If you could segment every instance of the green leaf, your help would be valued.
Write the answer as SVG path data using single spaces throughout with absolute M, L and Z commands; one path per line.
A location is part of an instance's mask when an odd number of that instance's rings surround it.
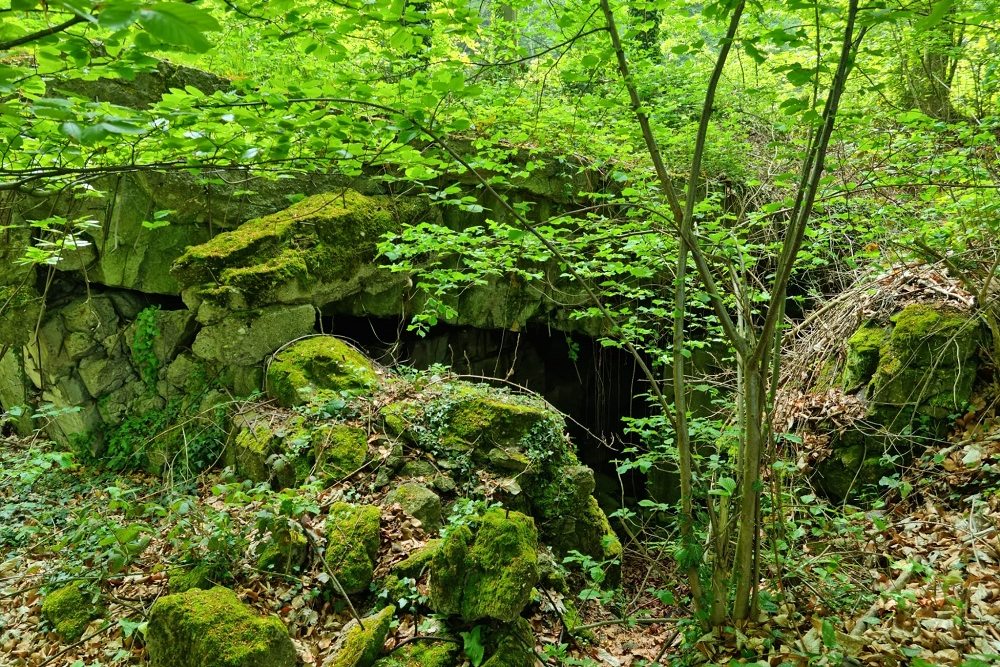
M 477 625 L 471 631 L 459 633 L 463 640 L 465 653 L 473 667 L 479 667 L 482 663 L 485 656 L 485 648 L 482 641 L 481 634 L 482 627 Z
M 181 3 L 159 3 L 139 10 L 139 19 L 144 29 L 159 40 L 176 46 L 185 47 L 198 52 L 209 50 L 212 46 L 202 32 L 219 30 L 219 25 L 208 13 L 194 6 Z
M 76 122 L 65 122 L 60 125 L 60 130 L 63 134 L 77 142 L 81 142 L 82 129 Z
M 927 16 L 916 23 L 914 28 L 918 31 L 925 31 L 935 26 L 942 21 L 951 9 L 956 0 L 939 0 L 934 6 L 932 10 Z
M 139 7 L 138 3 L 129 2 L 111 3 L 98 14 L 98 22 L 100 26 L 112 30 L 120 30 L 127 27 L 135 22 L 139 17 Z
M 826 648 L 834 648 L 837 644 L 836 631 L 829 619 L 823 619 L 822 624 L 822 637 L 823 643 Z
M 719 488 L 714 489 L 709 493 L 726 497 L 732 496 L 736 489 L 737 485 L 736 481 L 734 479 L 727 477 L 721 477 L 717 483 Z

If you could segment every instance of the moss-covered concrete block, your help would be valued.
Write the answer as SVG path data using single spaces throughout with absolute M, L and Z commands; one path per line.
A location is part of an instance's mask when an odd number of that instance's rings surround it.
M 330 660 L 324 664 L 328 667 L 371 667 L 380 655 L 395 612 L 394 606 L 387 606 L 376 614 L 363 619 L 363 626 L 354 619 L 343 628 Z
M 251 608 L 241 602 L 233 592 L 225 588 L 217 587 L 208 590 L 193 589 L 181 594 L 164 596 L 155 602 L 150 611 L 146 635 L 150 667 L 295 667 L 297 660 L 296 652 L 284 624 L 276 616 L 260 617 Z
M 80 639 L 90 622 L 101 615 L 102 607 L 95 601 L 91 592 L 80 583 L 72 583 L 47 594 L 44 598 L 42 604 L 42 614 L 63 640 L 68 643 L 72 643 Z
M 425 486 L 417 483 L 407 482 L 400 485 L 387 494 L 385 501 L 388 505 L 399 504 L 406 513 L 420 521 L 426 531 L 435 533 L 442 525 L 442 504 L 439 496 Z
M 340 481 L 363 466 L 367 458 L 368 452 L 367 434 L 363 429 L 342 424 L 321 425 L 313 431 L 311 440 L 318 474 L 330 482 Z
M 305 404 L 322 391 L 362 394 L 368 392 L 378 384 L 378 376 L 373 363 L 360 352 L 342 340 L 328 336 L 315 336 L 295 342 L 279 352 L 267 367 L 266 384 L 268 395 L 287 408 Z
M 350 594 L 359 593 L 367 590 L 372 581 L 380 540 L 380 522 L 381 514 L 378 507 L 371 505 L 354 505 L 339 501 L 331 507 L 327 518 L 326 531 L 327 541 L 326 560 L 346 593 Z
M 509 622 L 517 618 L 530 599 L 530 591 L 539 579 L 537 555 L 537 532 L 532 518 L 519 513 L 496 509 L 479 516 L 468 525 L 461 525 L 451 530 L 432 559 L 430 569 L 431 607 L 439 613 L 457 616 L 469 623 L 485 618 Z
M 375 663 L 375 667 L 453 667 L 457 664 L 460 651 L 457 642 L 450 638 L 443 638 L 439 640 L 422 640 L 409 643 L 393 652 L 388 656 Z

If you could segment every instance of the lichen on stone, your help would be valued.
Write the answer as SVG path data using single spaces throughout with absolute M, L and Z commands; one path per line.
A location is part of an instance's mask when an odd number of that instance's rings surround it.
M 101 615 L 101 606 L 94 601 L 92 593 L 83 585 L 75 582 L 62 587 L 45 595 L 42 604 L 42 614 L 64 641 L 71 643 L 80 639 L 90 622 Z
M 363 627 L 356 619 L 347 624 L 342 631 L 330 660 L 324 663 L 327 667 L 371 667 L 382 651 L 395 611 L 395 607 L 387 606 L 375 614 L 363 619 Z
M 181 594 L 160 597 L 150 609 L 146 636 L 150 667 L 294 667 L 298 658 L 285 626 L 276 616 L 262 617 L 240 601 L 232 591 L 220 586 L 207 590 L 193 589 Z
M 315 336 L 294 342 L 276 355 L 267 368 L 266 383 L 268 395 L 285 407 L 300 406 L 315 398 L 320 391 L 353 394 L 363 394 L 373 389 L 378 384 L 378 376 L 373 363 L 361 353 L 342 340 L 329 336 Z
M 372 581 L 380 540 L 380 509 L 372 505 L 354 505 L 344 502 L 338 502 L 331 507 L 327 519 L 326 529 L 327 545 L 325 557 L 328 564 L 346 593 L 353 594 L 367 590 Z
M 531 590 L 539 578 L 537 555 L 537 532 L 532 518 L 517 512 L 492 509 L 477 517 L 468 525 L 459 525 L 450 531 L 433 557 L 430 568 L 431 607 L 439 613 L 457 616 L 467 623 L 486 618 L 509 622 L 518 617 L 530 599 Z

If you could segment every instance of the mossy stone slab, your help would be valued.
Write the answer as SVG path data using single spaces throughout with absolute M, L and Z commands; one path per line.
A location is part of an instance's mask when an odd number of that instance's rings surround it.
M 164 596 L 155 602 L 150 611 L 146 636 L 150 667 L 294 667 L 297 663 L 297 655 L 285 626 L 276 616 L 262 617 L 240 601 L 230 589 L 215 587 L 209 590 L 193 589 L 181 594 Z

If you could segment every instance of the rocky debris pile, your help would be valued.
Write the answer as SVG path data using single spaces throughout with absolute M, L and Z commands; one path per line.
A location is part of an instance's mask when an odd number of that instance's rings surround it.
M 277 353 L 265 373 L 270 400 L 246 401 L 233 413 L 224 458 L 235 477 L 279 491 L 308 484 L 335 499 L 309 521 L 271 524 L 256 547 L 257 569 L 279 578 L 318 568 L 323 572 L 329 597 L 351 596 L 359 609 L 383 603 L 382 611 L 342 630 L 328 666 L 369 667 L 379 658 L 384 666 L 428 659 L 431 664 L 458 665 L 455 637 L 479 627 L 486 665 L 518 667 L 534 665 L 532 630 L 522 616 L 542 582 L 556 555 L 579 551 L 608 569 L 613 581 L 620 563 L 621 545 L 592 495 L 594 474 L 576 460 L 560 416 L 539 399 L 431 374 L 404 376 L 377 366 L 343 341 L 326 335 L 297 340 Z M 232 601 L 212 585 L 212 576 L 196 567 L 171 573 L 170 587 L 188 597 L 168 596 L 160 607 L 182 610 L 155 614 L 158 635 L 150 656 L 192 643 L 189 616 L 207 593 Z M 400 606 L 434 613 L 442 624 L 434 642 L 402 647 L 390 655 L 382 656 L 387 627 Z M 423 547 L 401 559 L 383 543 L 383 518 L 406 512 L 422 536 Z

